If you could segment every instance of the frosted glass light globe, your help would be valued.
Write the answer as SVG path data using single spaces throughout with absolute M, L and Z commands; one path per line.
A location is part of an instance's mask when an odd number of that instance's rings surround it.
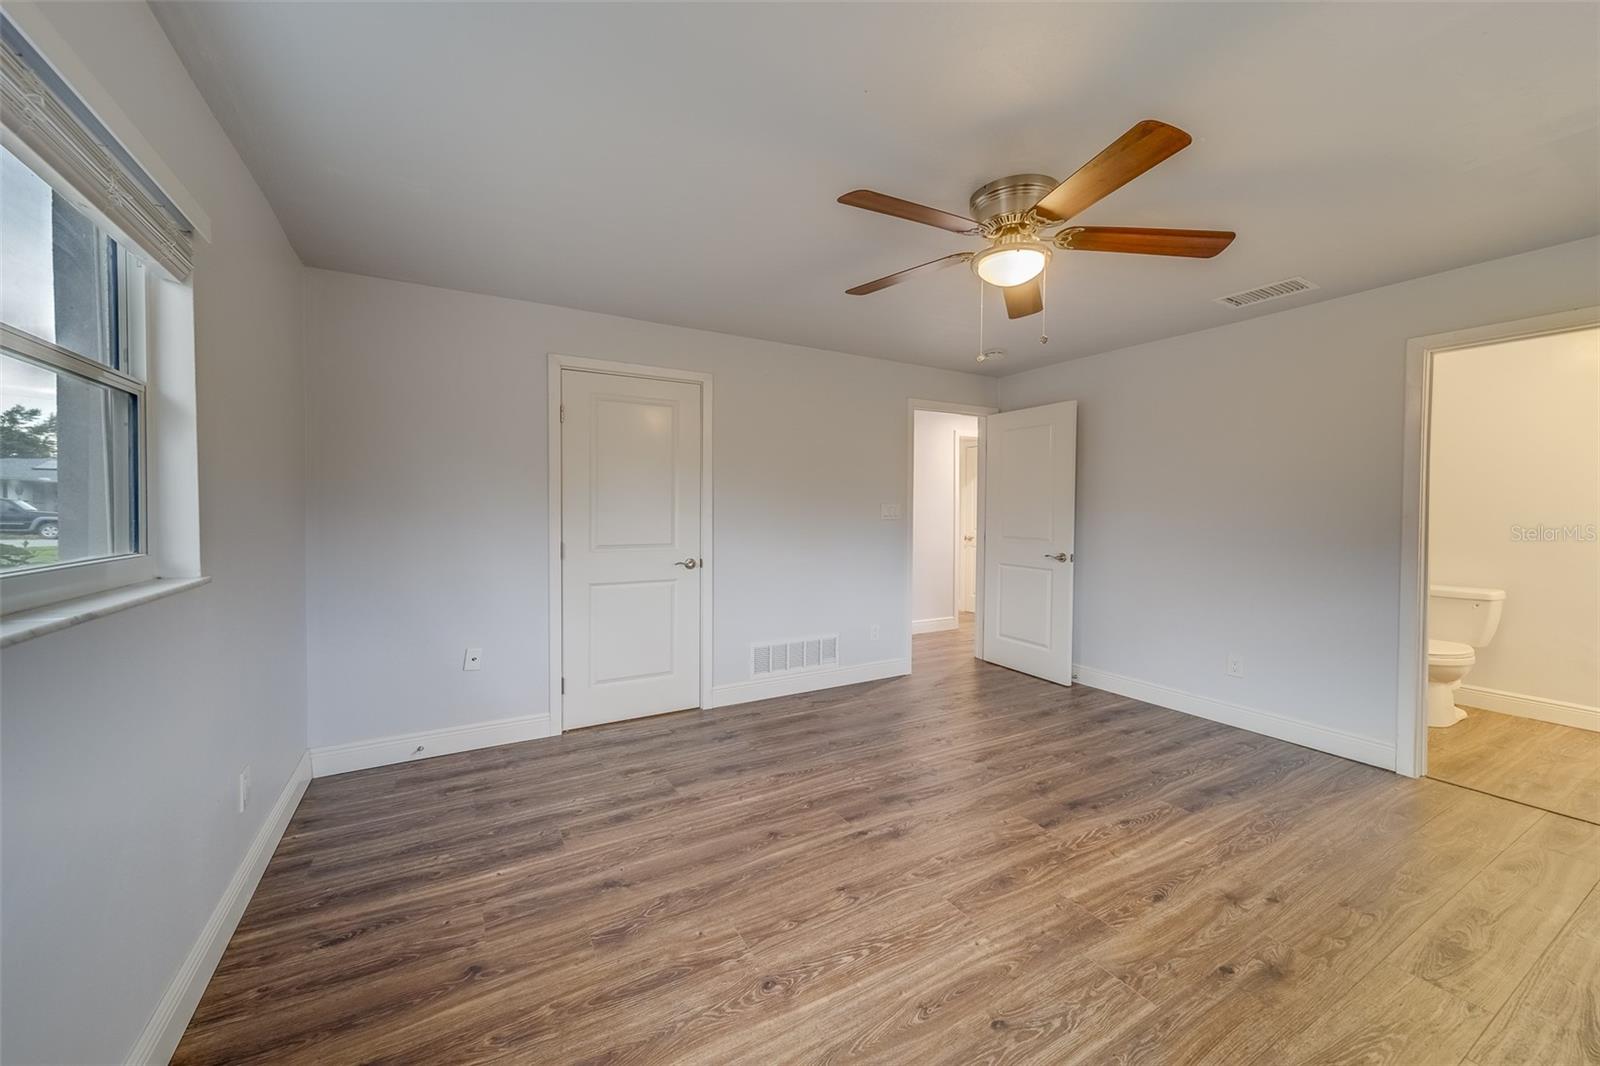
M 998 245 L 974 257 L 974 270 L 983 281 L 999 287 L 1009 287 L 1030 282 L 1042 272 L 1047 262 L 1048 252 L 1042 245 L 1033 244 Z

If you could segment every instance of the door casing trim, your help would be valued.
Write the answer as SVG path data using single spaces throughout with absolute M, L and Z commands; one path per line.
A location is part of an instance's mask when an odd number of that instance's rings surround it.
M 713 380 L 709 373 L 551 353 L 548 358 L 547 411 L 549 465 L 547 483 L 549 524 L 548 549 L 549 714 L 551 735 L 564 732 L 562 681 L 562 571 L 561 548 L 562 514 L 561 471 L 562 467 L 561 372 L 569 370 L 696 384 L 701 388 L 701 556 L 705 561 L 701 573 L 699 613 L 700 618 L 699 699 L 701 708 L 712 707 L 713 638 L 714 634 L 713 589 L 716 559 L 713 540 L 713 436 L 712 432 Z

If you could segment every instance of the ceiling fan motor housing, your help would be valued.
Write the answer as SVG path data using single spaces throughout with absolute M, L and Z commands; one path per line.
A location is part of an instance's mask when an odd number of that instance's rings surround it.
M 1057 179 L 1041 174 L 1019 174 L 1001 178 L 983 185 L 972 194 L 970 200 L 971 216 L 981 224 L 1001 215 L 1023 215 L 1030 211 L 1038 201 L 1053 190 L 1058 183 Z

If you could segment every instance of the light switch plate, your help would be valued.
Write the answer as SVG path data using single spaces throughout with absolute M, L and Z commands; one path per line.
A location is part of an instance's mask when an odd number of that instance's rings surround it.
M 898 503 L 885 503 L 881 505 L 880 516 L 883 520 L 896 520 L 902 518 L 902 505 Z

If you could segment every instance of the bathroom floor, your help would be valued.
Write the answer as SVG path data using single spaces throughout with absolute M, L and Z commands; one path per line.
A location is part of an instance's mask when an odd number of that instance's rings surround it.
M 1451 727 L 1429 729 L 1428 777 L 1587 821 L 1600 825 L 1600 733 L 1529 719 L 1469 708 L 1467 718 Z

